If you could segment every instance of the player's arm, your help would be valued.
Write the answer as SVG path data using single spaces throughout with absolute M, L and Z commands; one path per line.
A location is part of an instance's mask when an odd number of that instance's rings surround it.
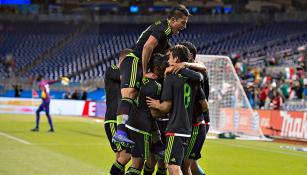
M 202 108 L 202 112 L 205 112 L 209 110 L 209 106 L 207 100 L 205 99 L 203 99 L 198 102 L 200 103 Z
M 153 36 L 151 35 L 146 42 L 143 47 L 142 58 L 142 64 L 143 76 L 145 76 L 146 78 L 147 69 L 148 71 L 148 64 L 150 60 L 150 58 L 154 49 L 158 44 L 158 40 Z M 149 78 L 150 78 L 152 77 L 147 77 Z
M 196 72 L 194 71 L 183 67 L 182 69 L 180 68 L 179 72 L 177 72 L 177 67 L 173 66 L 170 66 L 166 68 L 165 72 L 166 76 L 168 74 L 177 73 L 179 73 L 184 76 L 187 77 L 193 81 L 203 81 L 204 78 L 202 74 L 198 72 Z
M 193 81 L 197 81 L 199 82 L 204 80 L 202 79 L 204 79 L 202 74 L 198 72 L 188 69 L 184 68 L 186 69 L 182 69 L 179 73 L 184 76 L 187 77 Z
M 199 72 L 206 73 L 207 71 L 207 69 L 205 65 L 201 63 L 195 63 L 197 62 L 193 63 L 185 62 L 182 62 L 178 63 L 174 63 L 170 66 L 174 66 L 173 71 L 172 69 L 173 73 L 177 73 L 181 70 L 185 68 L 188 68 Z
M 60 78 L 56 80 L 48 80 L 47 83 L 49 84 L 53 84 L 61 81 L 61 78 Z
M 203 88 L 202 89 L 200 85 L 199 87 L 196 95 L 196 101 L 198 101 L 201 105 L 202 112 L 204 112 L 208 111 L 209 107 L 208 102 L 206 99 L 206 98 Z
M 160 100 L 156 100 L 149 97 L 148 96 L 146 101 L 149 107 L 150 108 L 158 110 L 163 114 L 165 115 L 166 114 L 169 112 L 172 106 L 172 98 L 173 100 L 172 93 L 172 86 L 174 83 L 172 76 L 173 75 L 167 75 L 164 80 L 162 93 L 161 98 L 162 101 L 163 99 L 163 102 L 160 102 Z
M 190 69 L 204 73 L 208 72 L 207 71 L 207 70 L 206 66 L 202 63 L 195 62 L 193 63 L 186 62 L 184 63 L 186 68 L 190 68 Z
M 156 115 L 156 117 L 161 116 L 166 114 L 170 111 L 172 104 L 172 102 L 170 101 L 166 101 L 160 102 L 160 100 L 156 100 L 152 98 L 148 97 L 147 98 L 146 102 L 148 106 L 148 107 L 159 111 L 154 111 L 157 112 L 155 116 L 153 114 L 154 118 Z M 161 114 L 163 115 L 160 115 Z
M 156 109 L 150 108 L 151 116 L 152 114 L 153 118 L 157 118 L 165 116 L 165 113 L 161 112 L 161 111 Z

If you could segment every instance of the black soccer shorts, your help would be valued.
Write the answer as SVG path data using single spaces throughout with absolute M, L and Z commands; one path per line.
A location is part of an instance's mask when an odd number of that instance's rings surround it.
M 122 146 L 118 143 L 116 143 L 116 144 L 112 142 L 112 138 L 115 134 L 117 129 L 117 124 L 116 120 L 108 120 L 104 122 L 104 126 L 107 137 L 109 141 L 110 145 L 112 149 L 115 153 L 120 151 L 124 150 L 124 147 Z
M 121 84 L 121 88 L 134 88 L 138 90 L 139 90 L 141 84 L 142 76 L 142 67 L 140 58 L 139 58 L 132 53 L 129 53 L 123 61 L 120 66 Z
M 126 126 L 128 129 L 128 134 L 130 139 L 135 142 L 135 145 L 129 150 L 126 151 L 131 154 L 134 157 L 140 157 L 144 159 L 144 160 L 148 160 L 150 151 L 151 135 L 150 133 L 143 131 L 137 129 L 127 125 Z
M 168 119 L 164 118 L 160 118 L 162 119 L 158 119 L 156 120 L 161 134 L 161 137 L 162 143 L 166 145 L 166 136 L 165 136 L 167 124 L 168 124 Z
M 193 125 L 192 129 L 192 133 L 190 138 L 189 139 L 187 149 L 185 155 L 185 159 L 188 159 L 197 160 L 201 158 L 201 150 L 205 141 L 206 137 L 206 125 L 203 123 L 197 126 Z
M 184 154 L 186 149 L 188 137 L 172 136 L 166 136 L 167 143 L 167 147 L 165 153 L 165 163 L 169 164 L 170 165 L 176 165 L 181 166 L 183 162 L 184 158 Z

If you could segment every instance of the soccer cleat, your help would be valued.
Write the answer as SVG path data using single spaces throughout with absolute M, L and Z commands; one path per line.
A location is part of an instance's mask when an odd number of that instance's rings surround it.
M 122 134 L 120 134 L 117 132 L 112 138 L 112 142 L 114 143 L 118 143 L 125 147 L 133 147 L 135 144 L 136 143 L 131 140 L 126 136 Z
M 38 132 L 39 130 L 39 128 L 34 128 L 29 131 L 35 132 Z
M 49 129 L 48 132 L 55 132 L 55 130 L 53 129 Z

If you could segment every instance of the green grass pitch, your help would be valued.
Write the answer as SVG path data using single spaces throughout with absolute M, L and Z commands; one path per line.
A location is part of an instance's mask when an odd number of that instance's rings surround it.
M 109 169 L 114 160 L 114 155 L 110 148 L 106 136 L 104 132 L 103 123 L 93 119 L 74 117 L 65 117 L 53 116 L 56 133 L 47 133 L 49 127 L 45 116 L 41 115 L 41 123 L 40 132 L 34 133 L 29 130 L 35 126 L 35 115 L 22 115 L 0 114 L 0 174 L 3 175 L 102 175 L 108 174 Z M 214 140 L 208 139 L 202 151 L 203 158 L 199 160 L 200 165 L 205 168 L 207 175 L 263 175 L 267 174 L 272 175 L 307 175 L 307 153 L 295 151 L 287 149 L 281 149 L 280 146 L 285 144 L 271 142 L 253 141 L 225 140 Z

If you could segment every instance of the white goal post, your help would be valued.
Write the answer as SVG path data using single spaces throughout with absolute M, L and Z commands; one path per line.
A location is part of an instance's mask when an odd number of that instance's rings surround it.
M 229 57 L 225 56 L 209 55 L 197 55 L 196 60 L 205 64 L 207 68 L 208 72 L 209 84 L 210 88 L 209 99 L 210 129 L 209 132 L 214 133 L 231 132 L 242 138 L 246 138 L 259 139 L 264 138 L 259 123 L 260 119 L 258 114 L 252 109 L 242 86 L 239 78 Z

